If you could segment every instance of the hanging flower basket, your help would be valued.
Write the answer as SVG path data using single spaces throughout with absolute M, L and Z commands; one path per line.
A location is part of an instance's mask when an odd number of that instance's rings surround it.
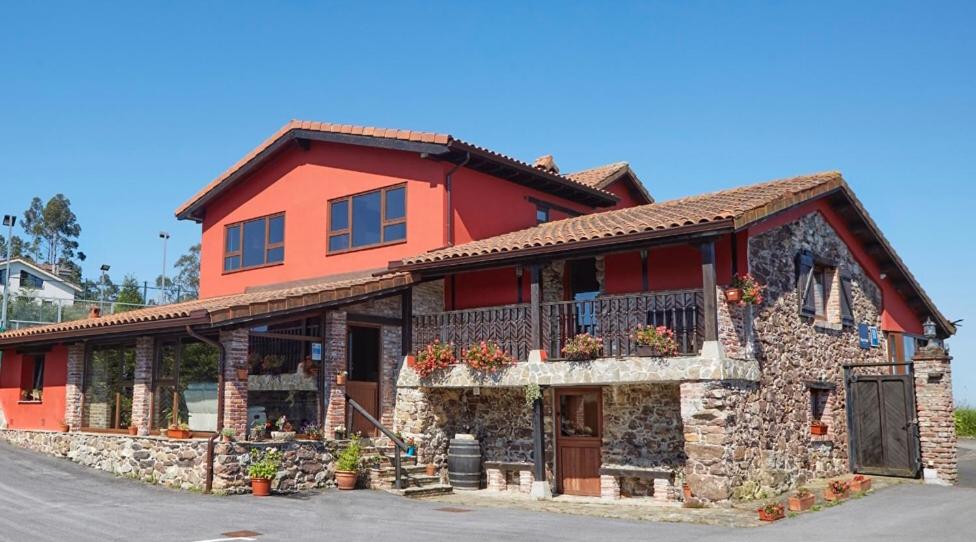
M 746 273 L 744 274 L 738 274 L 733 277 L 732 284 L 730 289 L 736 289 L 741 291 L 741 297 L 735 301 L 728 299 L 728 290 L 727 293 L 727 299 L 730 303 L 734 302 L 740 305 L 760 305 L 763 301 L 763 293 L 765 286 L 760 284 L 751 274 Z

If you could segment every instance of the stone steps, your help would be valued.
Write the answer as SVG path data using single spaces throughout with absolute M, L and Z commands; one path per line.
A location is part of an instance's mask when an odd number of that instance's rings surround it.
M 435 485 L 431 485 L 419 487 L 411 487 L 400 490 L 387 490 L 391 493 L 410 498 L 418 498 L 449 494 L 453 492 L 452 486 L 444 484 L 437 484 Z

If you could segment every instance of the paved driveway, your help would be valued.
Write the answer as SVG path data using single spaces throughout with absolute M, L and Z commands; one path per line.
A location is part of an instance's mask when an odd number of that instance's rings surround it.
M 222 533 L 247 529 L 261 533 L 254 541 L 358 540 L 407 541 L 456 540 L 608 540 L 729 541 L 918 540 L 975 540 L 971 514 L 976 504 L 976 490 L 905 484 L 841 506 L 752 529 L 733 529 L 699 525 L 626 521 L 504 509 L 476 509 L 465 512 L 438 511 L 442 504 L 404 499 L 380 492 L 364 491 L 341 493 L 333 490 L 303 497 L 277 497 L 260 499 L 249 496 L 219 497 L 174 491 L 114 477 L 63 460 L 41 456 L 0 443 L 0 541 L 194 541 L 227 539 Z
M 976 439 L 967 438 L 965 439 L 960 439 L 957 450 L 958 454 L 959 478 L 958 482 L 961 487 L 976 488 Z

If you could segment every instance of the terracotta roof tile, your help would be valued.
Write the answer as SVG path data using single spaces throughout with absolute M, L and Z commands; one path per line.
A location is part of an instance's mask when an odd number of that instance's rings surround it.
M 547 223 L 530 228 L 431 252 L 403 260 L 400 266 L 409 267 L 415 265 L 502 253 L 641 233 L 730 220 L 738 227 L 817 195 L 846 185 L 839 172 L 826 172 L 778 180 L 657 203 L 585 215 Z
M 618 172 L 628 167 L 628 162 L 618 162 L 566 174 L 565 176 L 576 181 L 589 186 L 597 188 L 604 188 L 608 183 L 607 181 L 614 178 Z
M 0 344 L 4 345 L 41 340 L 47 335 L 98 329 L 104 329 L 106 334 L 112 332 L 109 328 L 144 323 L 159 322 L 162 329 L 167 321 L 175 325 L 181 325 L 181 321 L 188 318 L 201 319 L 198 323 L 215 324 L 235 319 L 262 316 L 274 311 L 279 301 L 286 308 L 296 308 L 345 299 L 364 294 L 401 287 L 411 283 L 410 274 L 401 273 L 377 277 L 368 273 L 357 276 L 326 277 L 280 288 L 268 288 L 239 294 L 196 300 L 175 304 L 156 306 L 100 317 L 27 328 L 0 333 Z

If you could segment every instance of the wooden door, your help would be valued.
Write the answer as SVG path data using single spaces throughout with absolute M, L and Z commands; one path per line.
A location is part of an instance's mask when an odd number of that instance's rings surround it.
M 360 405 L 374 418 L 379 419 L 380 415 L 379 400 L 380 395 L 379 384 L 380 360 L 382 355 L 381 332 L 380 327 L 350 326 L 347 348 L 349 366 L 346 391 L 350 398 Z M 365 436 L 375 436 L 379 433 L 376 427 L 350 406 L 347 410 L 349 418 L 349 428 L 352 433 L 358 432 Z
M 602 429 L 602 394 L 600 388 L 573 388 L 571 389 L 557 389 L 555 394 L 557 427 L 556 432 L 556 452 L 559 492 L 569 495 L 600 496 L 600 477 Z
M 851 425 L 851 447 L 853 454 L 852 466 L 854 471 L 860 473 L 894 476 L 916 477 L 920 469 L 920 463 L 913 381 L 913 375 L 890 375 L 859 375 L 851 377 L 849 387 L 850 391 L 849 418 Z

